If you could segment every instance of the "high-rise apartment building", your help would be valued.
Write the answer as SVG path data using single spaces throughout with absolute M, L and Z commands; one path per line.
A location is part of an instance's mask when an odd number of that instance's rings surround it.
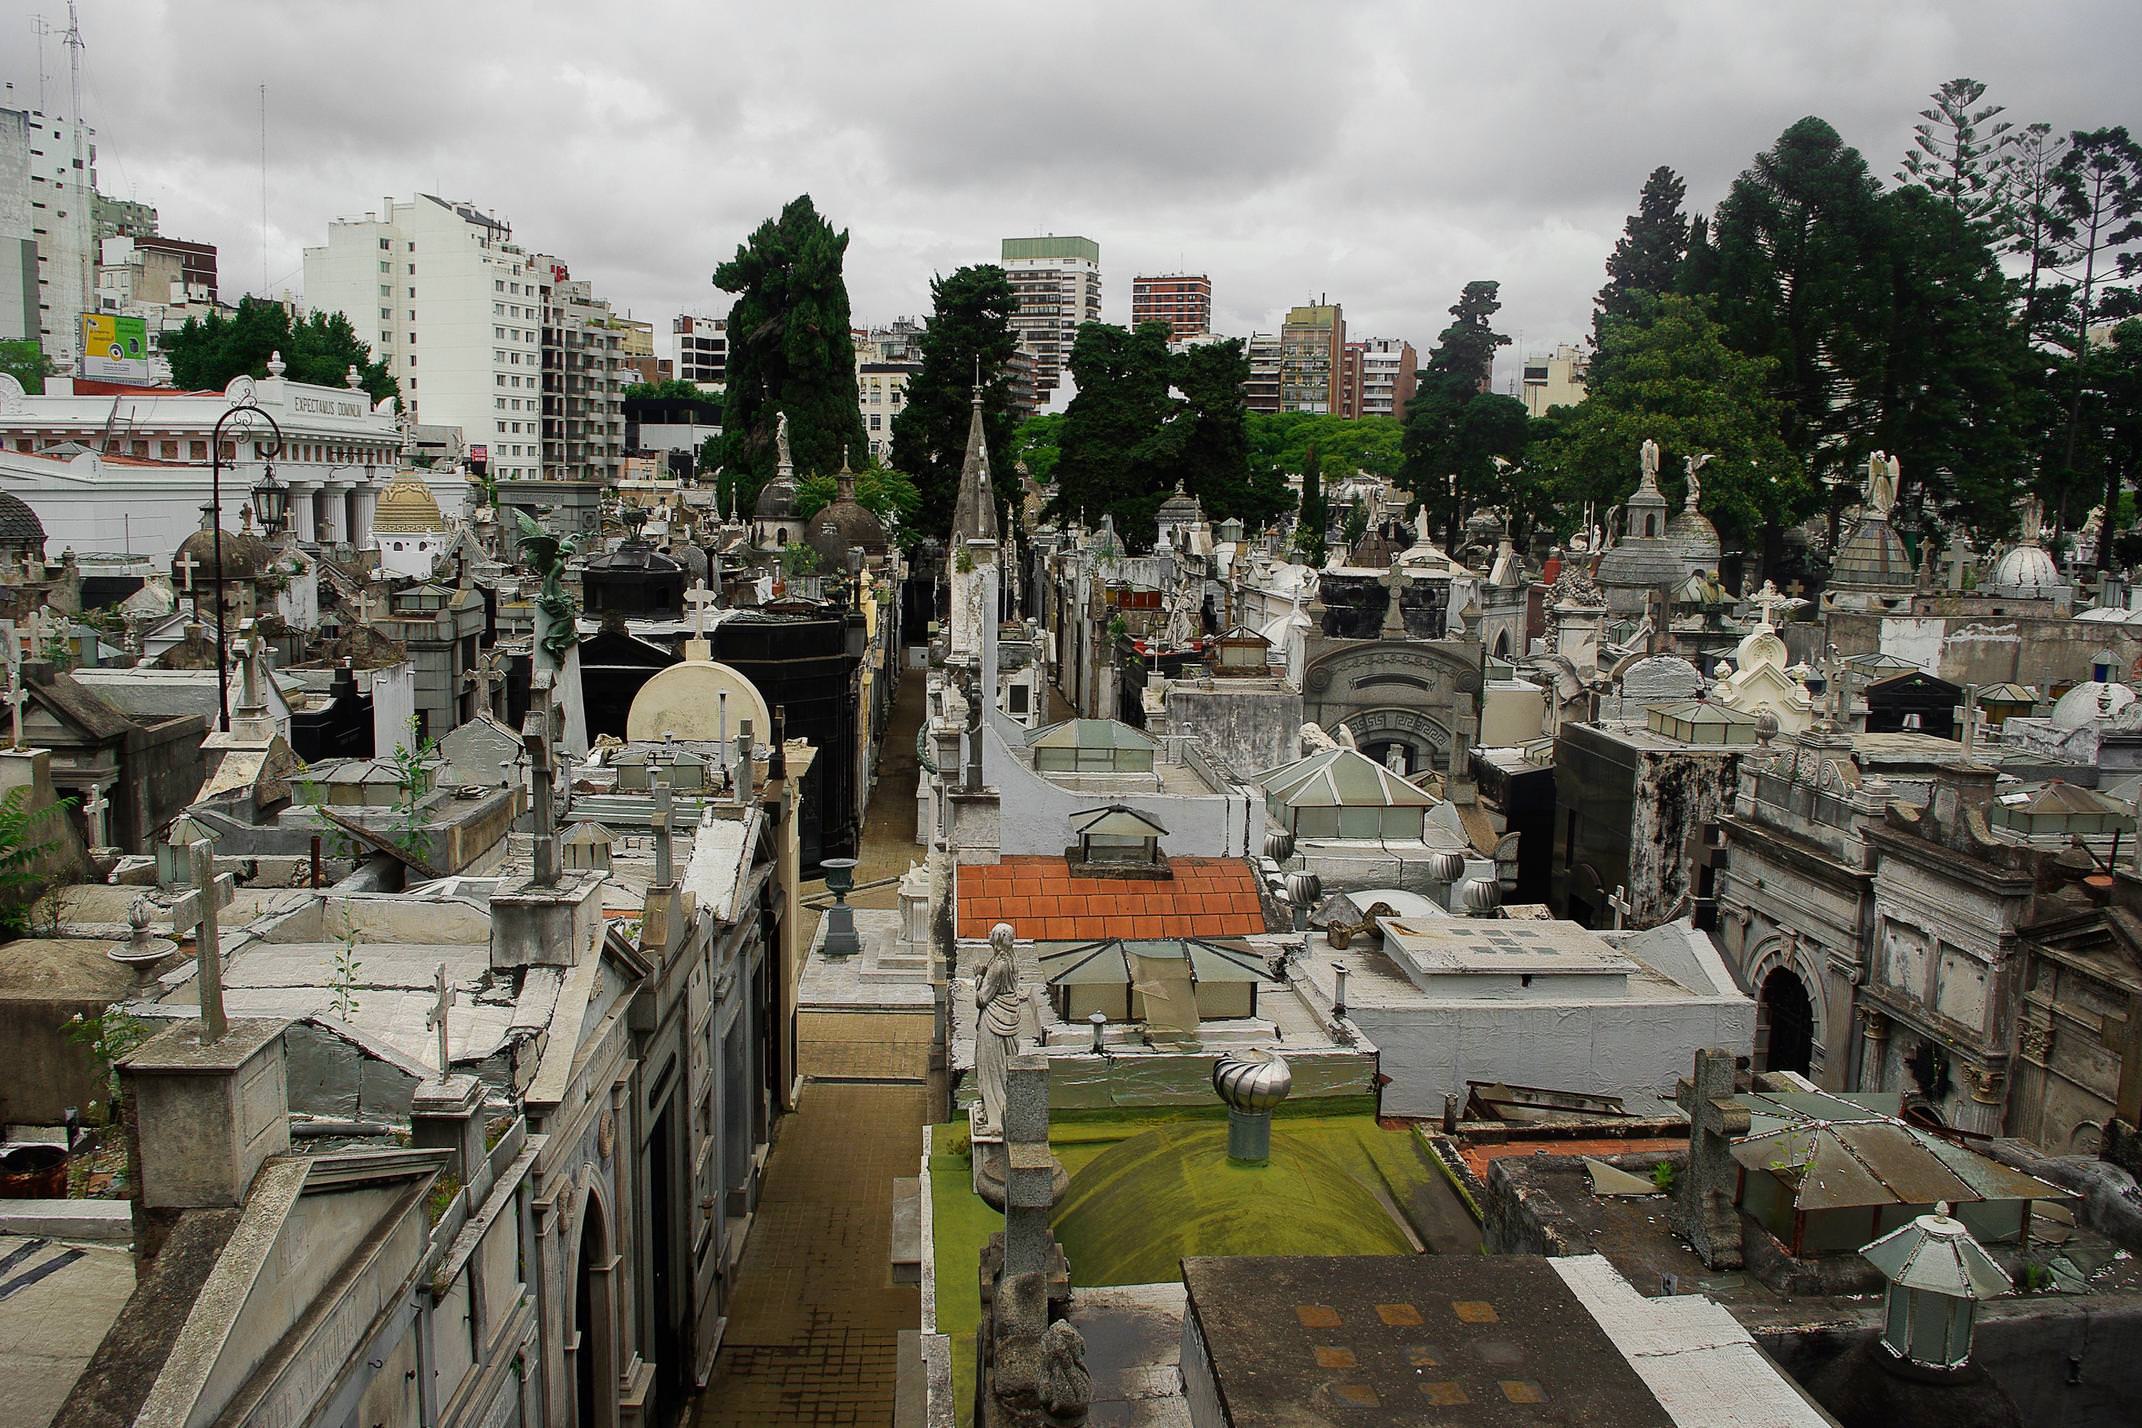
M 555 477 L 613 483 L 620 475 L 624 438 L 622 394 L 628 375 L 622 352 L 624 341 L 608 302 L 593 296 L 588 281 L 572 279 L 565 263 L 553 257 L 539 255 L 534 262 L 550 280 L 542 285 L 542 470 Z
M 1557 346 L 1552 352 L 1526 356 L 1522 377 L 1522 398 L 1530 416 L 1543 416 L 1551 407 L 1578 404 L 1585 400 L 1589 355 L 1580 347 L 1565 343 Z
M 12 84 L 0 93 L 0 340 L 38 340 L 45 356 L 60 373 L 75 373 L 81 354 L 81 317 L 97 311 L 96 284 L 97 248 L 94 129 L 82 122 L 16 105 Z
M 1340 304 L 1319 303 L 1289 309 L 1280 334 L 1279 410 L 1331 415 L 1341 410 L 1341 388 L 1344 369 L 1345 325 Z
M 1247 410 L 1264 413 L 1281 412 L 1281 340 L 1278 334 L 1263 334 L 1253 333 L 1246 343 L 1245 352 L 1249 365 L 1249 376 L 1243 388 Z
M 1172 341 L 1205 335 L 1211 330 L 1212 298 L 1210 277 L 1203 274 L 1169 274 L 1134 277 L 1132 293 L 1132 328 L 1154 320 L 1168 325 Z
M 602 479 L 614 470 L 623 432 L 614 370 L 616 333 L 603 326 L 610 311 L 550 260 L 538 258 L 513 241 L 509 224 L 465 204 L 423 194 L 407 202 L 388 199 L 380 212 L 331 223 L 326 245 L 304 250 L 305 295 L 309 309 L 341 312 L 394 376 L 421 423 L 459 427 L 473 457 L 499 479 Z M 555 455 L 545 444 L 546 415 L 558 421 Z M 558 396 L 555 413 L 546 412 L 546 394 Z
M 1347 341 L 1344 351 L 1340 414 L 1347 417 L 1387 416 L 1402 420 L 1417 383 L 1418 356 L 1414 348 L 1403 339 L 1373 338 Z
M 725 389 L 728 348 L 727 319 L 681 314 L 673 320 L 672 330 L 677 343 L 676 374 L 678 378 L 711 389 Z
M 1010 321 L 1021 343 L 1034 357 L 1034 381 L 1037 398 L 1044 403 L 1059 384 L 1079 325 L 1100 320 L 1102 288 L 1099 245 L 1092 240 L 1074 235 L 1002 239 L 1000 256 L 1018 304 Z

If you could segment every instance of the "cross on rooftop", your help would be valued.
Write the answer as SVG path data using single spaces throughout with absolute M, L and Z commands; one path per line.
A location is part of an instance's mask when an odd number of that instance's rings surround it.
M 1773 581 L 1767 580 L 1751 601 L 1760 611 L 1761 622 L 1764 627 L 1775 628 L 1774 612 L 1776 608 L 1788 602 L 1790 598 L 1779 592 Z
M 706 632 L 705 620 L 709 608 L 718 603 L 719 596 L 708 588 L 703 578 L 695 582 L 692 588 L 685 592 L 683 598 L 690 608 L 691 632 L 694 638 L 703 638 Z
M 215 875 L 212 844 L 204 838 L 190 843 L 187 853 L 193 890 L 178 898 L 172 908 L 174 933 L 196 932 L 196 981 L 204 1039 L 211 1042 L 220 1039 L 229 1028 L 224 1010 L 218 910 L 233 901 L 236 881 L 232 874 Z
M 1677 1093 L 1677 1102 L 1690 1118 L 1689 1167 L 1676 1196 L 1675 1212 L 1681 1228 L 1708 1266 L 1739 1267 L 1738 1233 L 1732 1199 L 1738 1168 L 1731 1155 L 1733 1138 L 1749 1132 L 1750 1113 L 1734 1099 L 1737 1091 L 1732 1055 L 1716 1048 L 1697 1051 L 1692 1080 Z
M 188 552 L 174 563 L 174 569 L 179 572 L 182 584 L 182 591 L 190 597 L 193 593 L 193 577 L 196 570 L 200 569 L 202 563 Z
M 426 1028 L 436 1030 L 439 1073 L 442 1082 L 450 1074 L 449 1010 L 457 994 L 448 977 L 446 964 L 442 961 L 437 964 L 433 984 L 435 1001 L 426 1014 Z
M 1613 916 L 1612 930 L 1620 930 L 1626 926 L 1626 920 L 1632 906 L 1626 895 L 1626 886 L 1621 884 L 1607 900 Z

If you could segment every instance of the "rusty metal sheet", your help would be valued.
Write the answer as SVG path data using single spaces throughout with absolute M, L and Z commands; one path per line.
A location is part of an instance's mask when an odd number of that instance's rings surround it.
M 1909 1127 L 1893 1122 L 1838 1126 L 1833 1135 L 1887 1187 L 1896 1203 L 1908 1205 L 1930 1205 L 1943 1200 L 1955 1203 L 1975 1201 L 1984 1198 L 1920 1141 Z

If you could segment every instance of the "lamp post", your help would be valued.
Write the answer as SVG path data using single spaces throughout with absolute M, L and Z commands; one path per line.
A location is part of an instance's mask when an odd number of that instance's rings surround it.
M 211 523 L 217 654 L 217 684 L 220 732 L 229 732 L 228 682 L 223 535 L 221 528 L 220 482 L 223 465 L 223 442 L 227 429 L 234 440 L 241 436 L 252 436 L 258 443 L 258 428 L 264 424 L 273 435 L 273 446 L 262 456 L 266 469 L 262 484 L 267 488 L 256 510 L 265 524 L 271 513 L 278 524 L 287 510 L 288 488 L 274 479 L 272 461 L 283 449 L 283 436 L 274 418 L 260 408 L 251 381 L 247 381 L 231 407 L 218 417 L 212 429 L 212 460 Z

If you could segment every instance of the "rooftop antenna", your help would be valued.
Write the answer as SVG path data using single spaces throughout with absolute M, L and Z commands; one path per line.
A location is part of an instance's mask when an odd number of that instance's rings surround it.
M 70 117 L 74 134 L 75 216 L 81 231 L 79 250 L 81 254 L 80 289 L 83 311 L 95 312 L 95 254 L 93 208 L 94 185 L 91 173 L 81 101 L 81 58 L 83 47 L 74 0 L 69 0 L 69 28 L 64 39 L 70 54 L 72 110 Z M 80 336 L 78 319 L 76 339 L 78 361 L 83 354 L 79 351 Z
M 46 110 L 46 41 L 52 27 L 41 14 L 33 17 L 33 29 L 37 36 L 38 68 L 38 111 L 43 114 Z
M 269 283 L 267 173 L 266 84 L 259 85 L 261 235 L 262 248 L 261 259 L 261 294 L 264 300 L 270 297 Z

